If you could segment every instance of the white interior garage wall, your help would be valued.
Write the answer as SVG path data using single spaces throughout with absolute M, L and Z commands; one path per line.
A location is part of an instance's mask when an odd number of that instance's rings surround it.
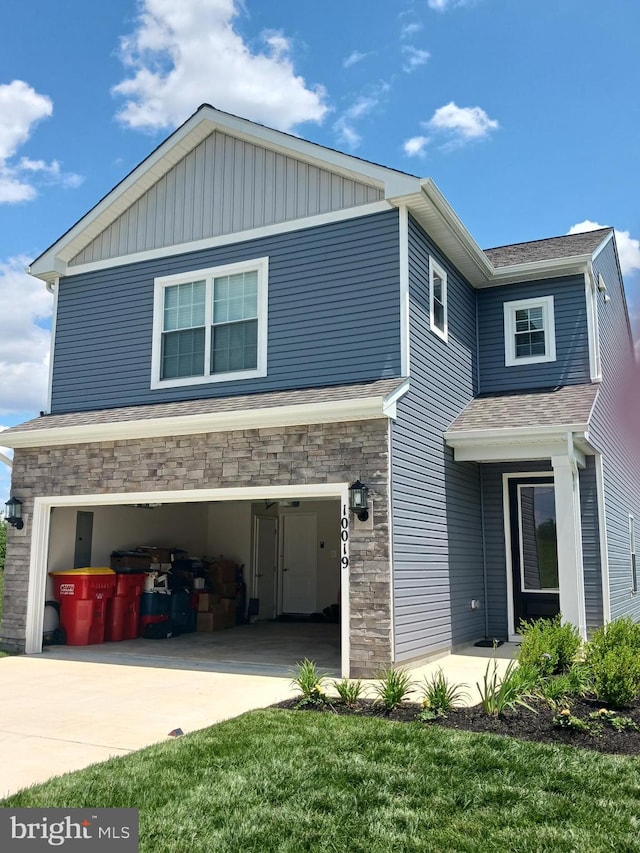
M 142 508 L 126 506 L 55 507 L 51 518 L 48 567 L 48 572 L 73 568 L 75 550 L 77 511 L 93 512 L 93 526 L 91 566 L 109 566 L 112 550 L 124 550 L 146 545 L 185 549 L 190 556 L 201 557 L 207 552 L 207 504 L 189 504 L 174 504 L 151 508 Z M 49 579 L 46 595 L 51 598 L 52 588 Z

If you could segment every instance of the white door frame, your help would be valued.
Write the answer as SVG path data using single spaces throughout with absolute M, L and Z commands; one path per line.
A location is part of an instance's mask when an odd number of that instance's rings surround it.
M 508 473 L 503 473 L 503 512 L 505 553 L 507 589 L 508 635 L 509 642 L 520 642 L 521 636 L 515 630 L 513 574 L 513 564 L 511 550 L 511 528 L 510 513 L 509 480 L 514 479 L 553 478 L 554 474 L 553 470 L 544 471 Z
M 349 677 L 350 644 L 349 629 L 350 621 L 349 598 L 349 541 L 348 482 L 339 483 L 182 490 L 105 493 L 83 495 L 41 496 L 34 498 L 31 532 L 31 544 L 26 622 L 25 653 L 30 654 L 41 653 L 48 560 L 51 509 L 55 507 L 67 507 L 114 506 L 126 504 L 157 502 L 168 503 L 218 502 L 237 500 L 257 501 L 294 499 L 298 498 L 339 499 L 341 506 L 341 668 L 343 677 Z

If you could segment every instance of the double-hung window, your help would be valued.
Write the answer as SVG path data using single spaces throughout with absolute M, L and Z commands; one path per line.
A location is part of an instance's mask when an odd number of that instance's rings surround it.
M 447 342 L 448 336 L 447 297 L 447 273 L 431 256 L 429 259 L 430 328 L 430 330 Z
M 553 295 L 535 299 L 528 299 L 504 303 L 505 367 L 555 361 L 556 357 L 554 312 L 554 300 Z
M 247 378 L 266 375 L 268 258 L 160 278 L 155 280 L 155 296 L 152 387 L 159 388 Z
M 635 594 L 638 590 L 637 568 L 636 559 L 635 534 L 635 520 L 634 515 L 629 514 L 629 532 L 630 554 L 631 582 L 631 592 Z

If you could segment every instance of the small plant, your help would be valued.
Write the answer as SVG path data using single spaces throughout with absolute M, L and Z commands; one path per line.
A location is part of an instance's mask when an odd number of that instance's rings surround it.
M 404 699 L 413 691 L 414 684 L 408 672 L 402 669 L 397 669 L 390 666 L 378 676 L 379 683 L 374 686 L 375 704 L 382 705 L 387 712 L 388 712 L 399 706 Z
M 640 694 L 640 626 L 628 618 L 622 618 L 596 630 L 585 651 L 585 664 L 588 668 L 593 682 L 593 691 L 598 699 L 619 708 L 629 706 Z
M 552 722 L 555 727 L 579 731 L 590 732 L 590 727 L 587 722 L 571 714 L 570 709 L 564 708 L 552 718 Z
M 557 711 L 562 708 L 570 708 L 570 700 L 573 694 L 571 683 L 567 675 L 558 675 L 543 680 L 536 691 L 535 696 L 545 700 L 553 710 Z
M 569 623 L 562 624 L 560 614 L 552 619 L 524 620 L 520 622 L 520 632 L 522 639 L 518 659 L 521 665 L 528 664 L 536 667 L 544 678 L 556 674 L 563 673 L 569 670 L 581 645 L 581 640 L 577 629 Z
M 422 722 L 431 722 L 435 720 L 446 716 L 445 712 L 439 710 L 435 710 L 427 706 L 423 706 L 422 710 L 418 713 L 418 720 Z
M 421 692 L 423 709 L 441 713 L 446 713 L 462 703 L 470 695 L 463 689 L 468 685 L 456 685 L 449 682 L 440 667 L 430 678 L 425 678 L 421 686 Z
M 597 711 L 590 713 L 589 718 L 606 723 L 613 727 L 616 731 L 621 732 L 628 730 L 635 731 L 640 731 L 640 726 L 631 718 L 627 716 L 623 716 L 619 715 L 614 711 L 602 708 Z
M 326 703 L 327 697 L 323 688 L 323 684 L 327 676 L 325 672 L 318 670 L 314 662 L 305 658 L 303 661 L 296 664 L 296 668 L 291 684 L 299 689 L 302 697 L 298 704 L 300 706 Z
M 343 703 L 350 707 L 356 705 L 363 692 L 363 685 L 361 680 L 355 680 L 343 679 L 340 681 L 334 681 L 333 685 Z
M 496 658 L 492 658 L 487 665 L 485 672 L 482 686 L 477 683 L 483 709 L 489 716 L 500 716 L 504 711 L 513 709 L 517 706 L 522 706 L 535 713 L 534 709 L 526 703 L 525 698 L 529 693 L 532 686 L 528 672 L 524 678 L 522 674 L 518 675 L 518 667 L 516 661 L 511 661 L 507 667 L 503 677 L 499 678 Z M 535 669 L 536 679 L 539 677 Z

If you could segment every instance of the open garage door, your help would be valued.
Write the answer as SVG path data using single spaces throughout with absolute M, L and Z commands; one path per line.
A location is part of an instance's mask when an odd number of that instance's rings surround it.
M 148 570 L 167 577 L 168 593 L 156 591 L 146 575 L 139 611 L 155 607 L 154 596 L 174 596 L 187 592 L 190 609 L 195 610 L 191 630 L 184 619 L 171 638 L 146 638 L 140 621 L 138 636 L 108 641 L 81 646 L 53 645 L 44 647 L 49 655 L 126 663 L 162 662 L 166 665 L 289 673 L 294 665 L 306 656 L 337 675 L 344 670 L 344 604 L 341 592 L 341 497 L 305 495 L 303 487 L 286 497 L 249 495 L 228 500 L 206 498 L 175 501 L 174 494 L 156 493 L 150 501 L 127 495 L 127 503 L 100 503 L 99 496 L 75 505 L 50 499 L 53 504 L 41 513 L 41 524 L 46 518 L 46 542 L 41 549 L 40 598 L 30 586 L 31 634 L 36 611 L 58 595 L 51 573 L 82 567 L 90 553 L 90 567 L 119 567 L 114 554 L 159 554 Z M 228 566 L 221 586 L 216 582 L 216 565 Z M 228 615 L 223 623 L 217 616 L 223 605 Z M 38 552 L 32 558 L 32 572 L 37 572 Z M 136 568 L 145 570 L 140 560 Z M 231 577 L 229 565 L 236 567 Z

